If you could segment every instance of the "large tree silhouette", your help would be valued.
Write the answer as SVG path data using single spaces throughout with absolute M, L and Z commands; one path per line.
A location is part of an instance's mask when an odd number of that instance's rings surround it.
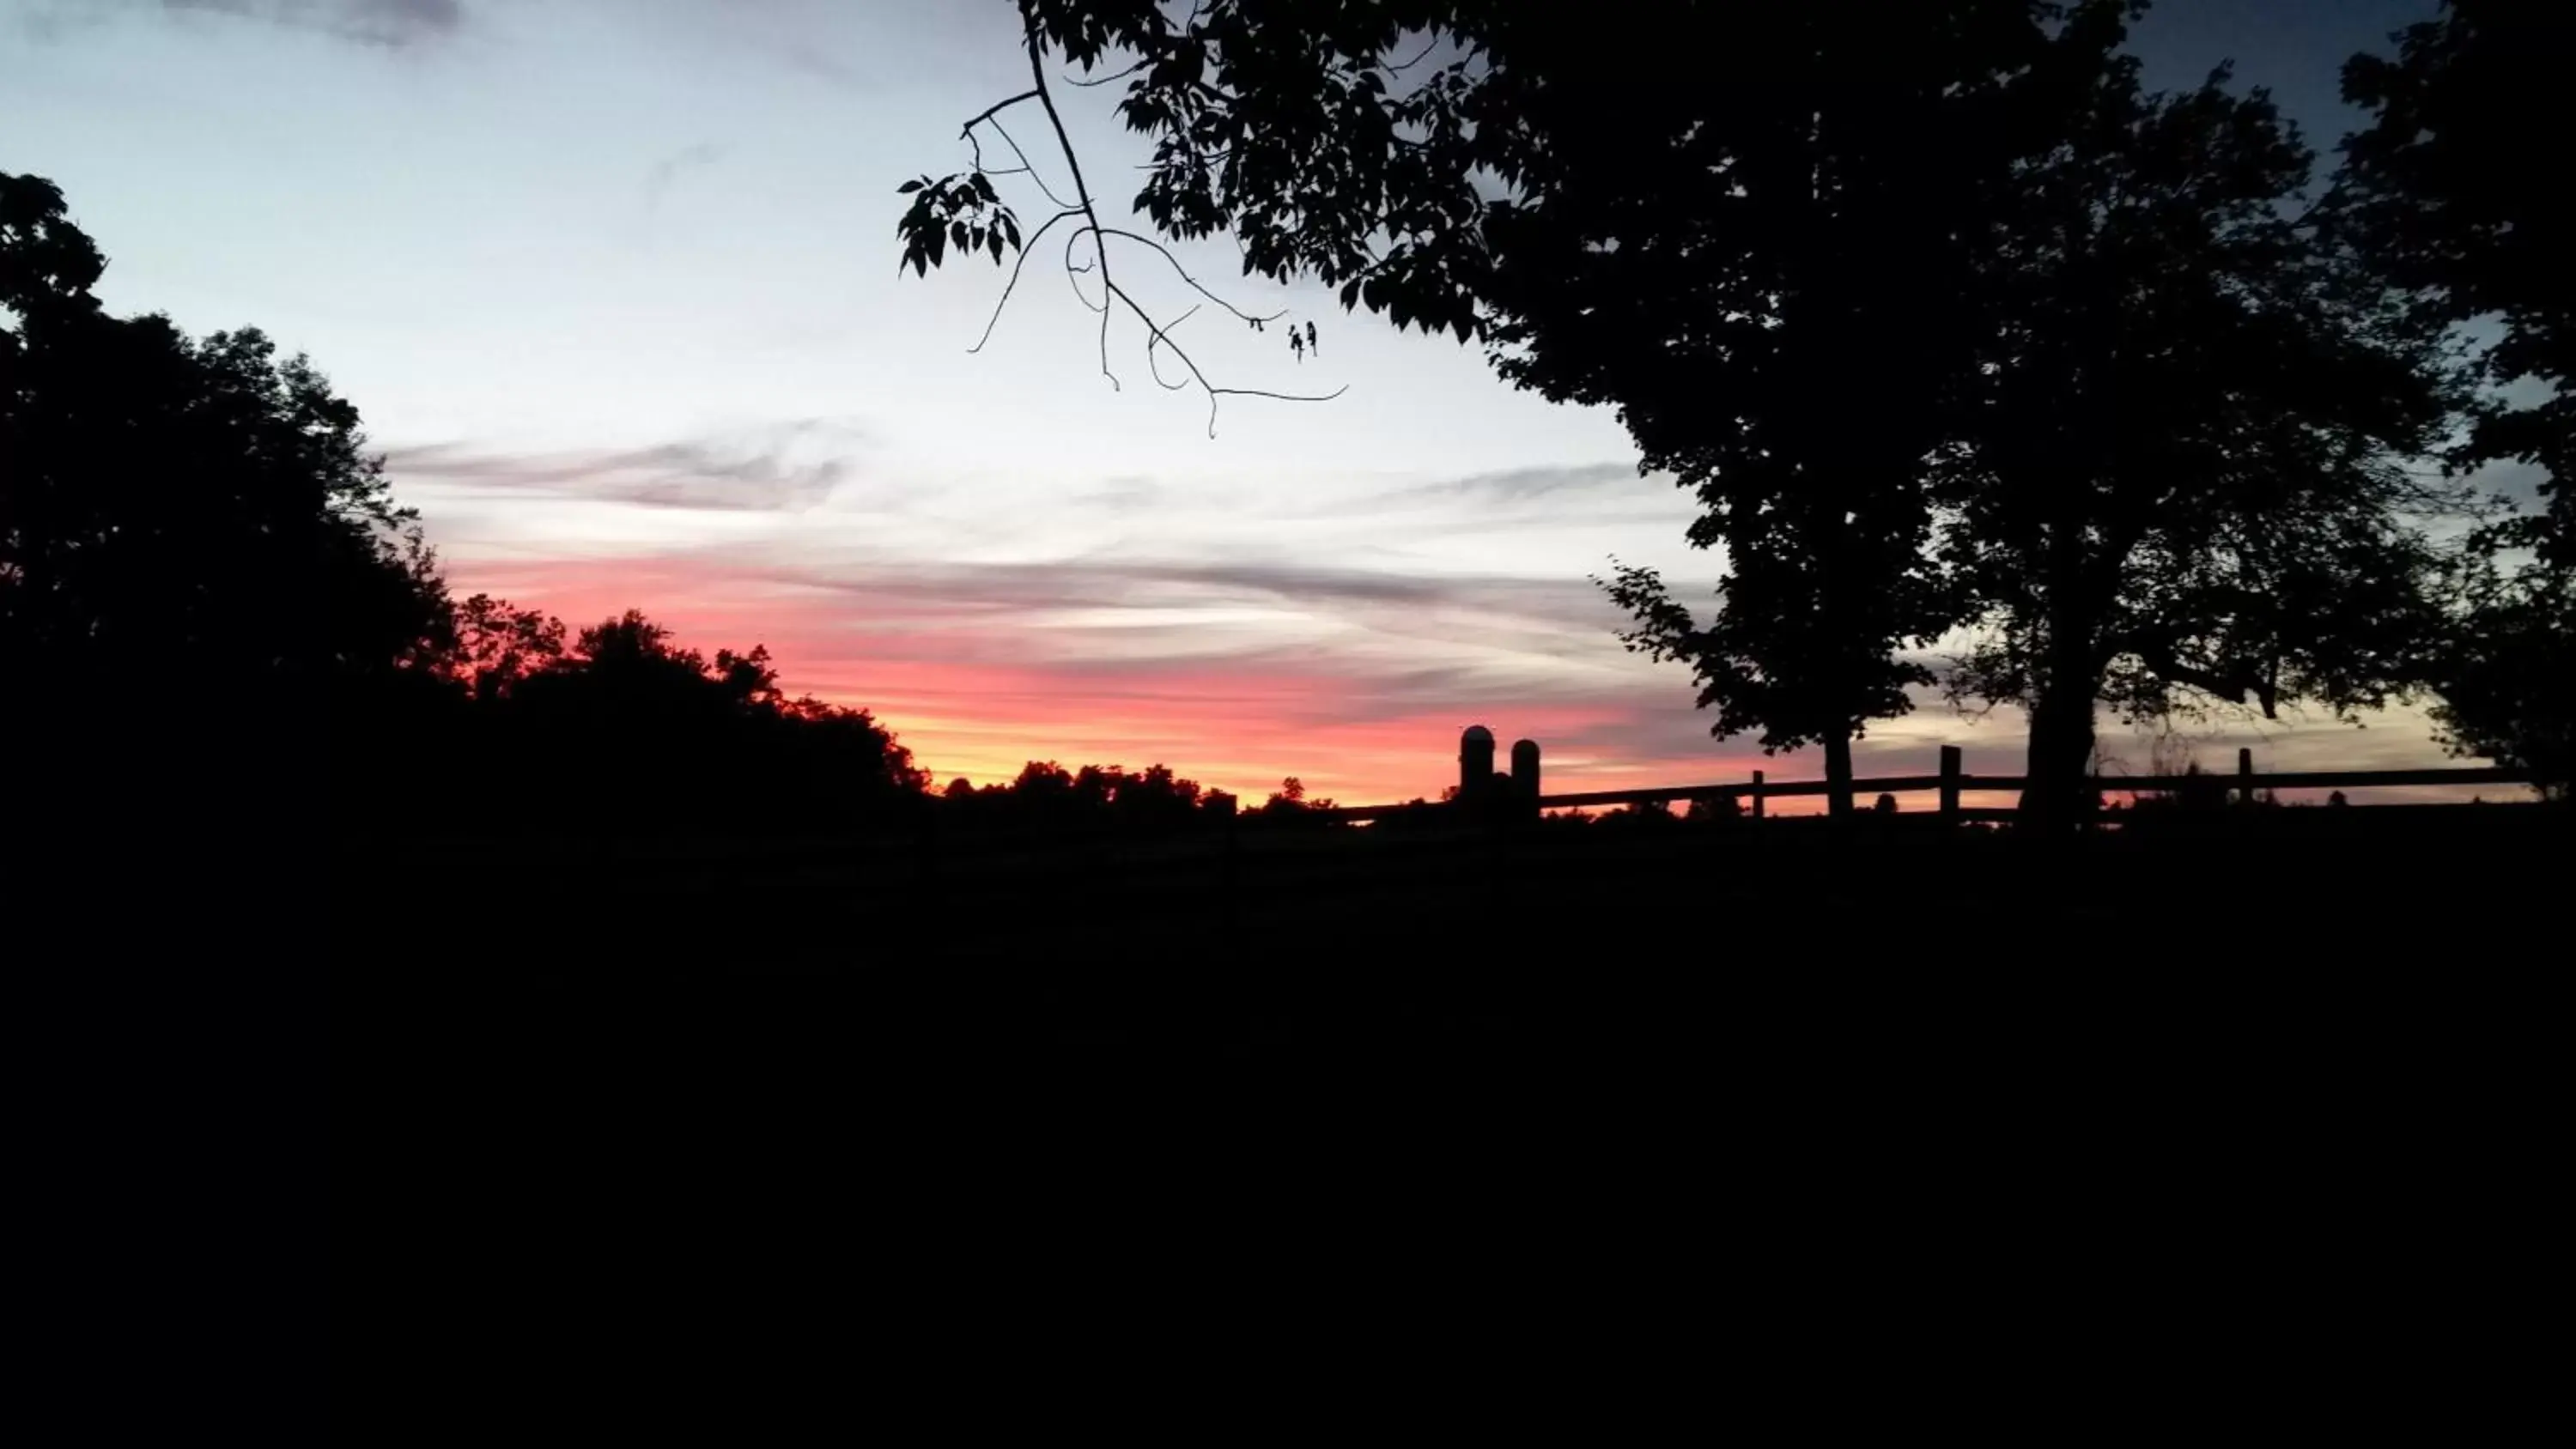
M 32 742 L 25 777 L 94 814 L 116 794 L 166 813 L 170 787 L 241 786 L 266 816 L 318 783 L 344 825 L 375 831 L 514 828 L 757 830 L 836 828 L 908 807 L 924 783 L 903 747 L 867 712 L 785 694 L 765 649 L 700 655 L 634 611 L 568 637 L 559 620 L 482 595 L 453 606 L 432 555 L 361 434 L 359 414 L 302 356 L 283 360 L 256 329 L 191 339 L 162 317 L 111 317 L 91 292 L 106 263 L 48 181 L 0 176 L 0 436 L 0 669 L 27 688 L 12 697 L 12 742 Z
M 2231 94 L 2224 73 L 2187 94 L 2147 96 L 2127 58 L 2072 78 L 2082 94 L 2059 143 L 2015 181 L 2015 204 L 1978 252 L 1987 380 L 1958 445 L 1938 460 L 1945 555 L 1983 628 L 1953 682 L 1959 693 L 2029 706 L 2029 804 L 2059 816 L 2081 800 L 2099 704 L 2138 719 L 2216 701 L 2272 712 L 2300 698 L 2343 712 L 2379 705 L 2425 680 L 2439 622 L 2434 585 L 2443 560 L 2422 526 L 2465 500 L 2414 462 L 2434 447 L 2450 411 L 2432 340 L 2302 205 L 2313 158 L 2261 92 Z
M 2542 543 L 2553 561 L 2576 565 L 2576 500 L 2566 482 L 2576 471 L 2576 266 L 2576 224 L 2553 177 L 2576 142 L 2576 117 L 2562 91 L 2576 60 L 2576 10 L 2544 0 L 2449 0 L 2442 18 L 2401 32 L 2396 57 L 2356 56 L 2344 71 L 2345 98 L 2372 114 L 2372 124 L 2346 139 L 2334 213 L 2337 223 L 2436 319 L 2480 324 L 2478 358 L 2488 381 L 2536 395 L 2520 403 L 2497 399 L 2482 410 L 2462 461 L 2517 460 L 2538 466 L 2553 527 Z
M 191 339 L 161 316 L 110 317 L 90 291 L 106 265 L 94 244 L 69 221 L 60 191 L 40 178 L 0 175 L 0 302 L 15 319 L 0 341 L 0 655 L 20 677 L 155 680 L 217 698 L 236 698 L 396 668 L 439 642 L 446 600 L 410 514 L 394 503 L 379 461 L 365 451 L 358 414 L 302 356 L 283 360 L 255 328 Z
M 1690 539 L 1724 555 L 1718 621 L 1702 629 L 1650 573 L 1623 572 L 1612 591 L 1638 618 L 1632 644 L 1694 664 L 1721 735 L 1757 729 L 1769 748 L 1823 743 L 1832 775 L 1849 779 L 1849 740 L 1871 719 L 1902 713 L 1927 673 L 1895 651 L 1944 627 L 1951 605 L 1925 555 L 1930 513 L 1923 468 L 1971 366 L 1961 254 L 2034 134 L 2019 77 L 2049 45 L 2061 7 L 2027 0 L 1961 0 L 1854 12 L 1828 7 L 1630 6 L 1615 25 L 1573 7 L 1513 3 L 1312 5 L 1288 0 L 1216 0 L 1179 11 L 1138 0 L 1024 0 L 1031 87 L 969 120 L 975 170 L 906 183 L 905 261 L 924 271 L 953 253 L 1004 257 L 1024 236 L 1001 191 L 1031 160 L 1006 127 L 1020 106 L 1043 112 L 1065 188 L 1031 177 L 1057 207 L 1025 240 L 1066 225 L 1065 259 L 1144 323 L 1149 359 L 1176 348 L 1165 326 L 1117 291 L 1109 241 L 1158 252 L 1155 241 L 1105 225 L 1057 114 L 1052 56 L 1125 88 L 1118 112 L 1154 145 L 1136 205 L 1168 239 L 1232 235 L 1248 273 L 1329 284 L 1344 305 L 1486 347 L 1501 376 L 1556 399 L 1614 405 L 1652 470 L 1669 471 L 1707 506 Z M 2116 5 L 2089 5 L 2075 44 L 2117 39 Z
M 11 680 L 12 761 L 47 816 L 101 824 L 134 817 L 252 824 L 303 817 L 345 784 L 386 777 L 405 740 L 382 729 L 399 696 L 421 706 L 419 663 L 444 637 L 447 599 L 428 549 L 364 444 L 357 411 L 302 357 L 285 358 L 253 328 L 192 339 L 162 316 L 112 317 L 92 292 L 106 261 L 69 217 L 59 190 L 40 178 L 0 174 L 0 668 Z
M 2440 19 L 2401 32 L 2394 57 L 2359 55 L 2344 71 L 2345 98 L 2372 113 L 2372 124 L 2349 138 L 2331 216 L 2431 321 L 2459 328 L 2489 389 L 2452 461 L 2463 469 L 2511 461 L 2536 470 L 2540 511 L 2501 522 L 2479 535 L 2490 556 L 2473 572 L 2464 612 L 2436 678 L 2447 744 L 2537 772 L 2545 787 L 2563 791 L 2575 765 L 2576 703 L 2567 680 L 2576 670 L 2576 424 L 2576 223 L 2554 174 L 2576 143 L 2576 117 L 2561 93 L 2576 60 L 2576 9 L 2539 0 L 2451 0 Z

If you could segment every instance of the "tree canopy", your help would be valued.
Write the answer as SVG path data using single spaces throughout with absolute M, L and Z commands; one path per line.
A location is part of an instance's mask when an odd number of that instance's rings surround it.
M 2554 176 L 2576 143 L 2576 119 L 2559 91 L 2576 56 L 2576 10 L 2544 0 L 2447 0 L 2441 17 L 2400 32 L 2395 56 L 2357 55 L 2344 69 L 2344 97 L 2370 114 L 2371 123 L 2347 139 L 2333 218 L 2413 301 L 2443 323 L 2476 324 L 2477 356 L 2486 380 L 2504 389 L 2481 409 L 2461 457 L 2470 464 L 2511 458 L 2537 467 L 2552 526 L 2546 536 L 2526 534 L 2553 562 L 2576 566 L 2576 503 L 2565 483 L 2576 471 L 2576 268 L 2576 225 Z
M 96 246 L 69 221 L 60 192 L 43 179 L 0 174 L 0 294 L 17 326 L 0 332 L 0 445 L 9 463 L 0 490 L 0 655 L 16 667 L 61 677 L 157 677 L 220 697 L 320 682 L 338 673 L 395 667 L 436 646 L 444 627 L 445 596 L 410 513 L 394 504 L 380 461 L 366 452 L 357 412 L 304 357 L 286 358 L 255 328 L 191 339 L 162 316 L 110 317 L 90 291 L 105 266 Z
M 2427 322 L 2456 329 L 2485 388 L 2449 461 L 2461 471 L 2517 463 L 2529 472 L 2538 509 L 2497 520 L 2475 536 L 2483 556 L 2468 569 L 2465 599 L 2435 672 L 2446 744 L 2536 772 L 2545 787 L 2563 793 L 2576 769 L 2576 704 L 2567 684 L 2576 666 L 2576 387 L 2576 225 L 2553 178 L 2576 143 L 2576 121 L 2557 89 L 2576 62 L 2576 11 L 2539 0 L 2450 0 L 2440 17 L 2399 33 L 2394 56 L 2357 55 L 2345 67 L 2344 95 L 2373 119 L 2344 143 L 2345 163 L 2329 214 L 2347 242 L 2363 251 Z
M 17 723 L 32 725 L 47 764 L 37 781 L 95 812 L 112 786 L 142 793 L 179 779 L 237 781 L 274 814 L 316 776 L 343 823 L 364 828 L 832 828 L 919 796 L 925 782 L 906 751 L 867 712 L 785 694 L 764 648 L 702 656 L 635 611 L 569 635 L 560 620 L 481 595 L 454 604 L 436 560 L 366 442 L 358 412 L 305 357 L 285 357 L 255 328 L 191 338 L 162 316 L 112 317 L 92 293 L 106 262 L 45 179 L 0 175 L 0 489 L 0 670 L 31 686 Z
M 1932 470 L 1947 517 L 1939 548 L 1978 626 L 1951 682 L 1955 693 L 2030 707 L 2034 785 L 2068 805 L 2089 765 L 2096 705 L 2142 720 L 2216 701 L 2275 713 L 2286 701 L 2312 699 L 2339 713 L 2380 704 L 2421 684 L 2438 627 L 2441 556 L 2425 526 L 2466 501 L 2421 467 L 2450 411 L 2433 336 L 2394 306 L 2376 278 L 2322 229 L 2307 206 L 2312 155 L 2262 92 L 2234 93 L 2224 72 L 2187 93 L 2146 95 L 2134 60 L 2118 56 L 2089 75 L 2061 140 L 2016 178 L 2017 199 L 1978 250 L 1986 364 L 1976 409 Z

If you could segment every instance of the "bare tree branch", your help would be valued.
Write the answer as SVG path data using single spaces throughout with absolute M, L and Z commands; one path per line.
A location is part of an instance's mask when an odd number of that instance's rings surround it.
M 1440 37 L 1436 33 L 1426 43 L 1422 51 L 1409 60 L 1400 64 L 1386 65 L 1383 68 L 1392 73 L 1400 73 L 1418 64 L 1430 54 L 1438 45 Z
M 1078 302 L 1100 313 L 1097 347 L 1101 372 L 1115 390 L 1124 388 L 1110 364 L 1108 345 L 1113 300 L 1146 328 L 1148 369 L 1159 387 L 1177 392 L 1194 384 L 1210 397 L 1208 433 L 1213 436 L 1221 398 L 1230 394 L 1285 401 L 1327 401 L 1346 393 L 1348 385 L 1320 395 L 1215 385 L 1172 333 L 1209 303 L 1256 330 L 1287 315 L 1286 310 L 1260 315 L 1242 310 L 1201 283 L 1165 244 L 1151 236 L 1104 225 L 1044 71 L 1043 35 L 1032 25 L 1026 39 L 1032 87 L 979 112 L 960 129 L 974 157 L 973 187 L 981 194 L 963 203 L 969 210 L 993 204 L 987 176 L 1026 174 L 1057 209 L 1021 243 L 1007 208 L 1002 208 L 991 238 L 997 252 L 1001 240 L 1016 242 L 1019 254 L 981 334 L 969 352 L 980 352 L 990 341 L 1038 242 L 1060 222 L 1076 221 L 1065 237 L 1061 261 Z M 1106 245 L 1113 236 L 1151 249 L 1201 299 L 1168 324 L 1159 322 L 1113 276 Z M 1033 99 L 1043 107 L 1071 179 L 1071 200 L 1057 194 L 997 116 L 1009 107 Z M 989 122 L 1020 164 L 1012 168 L 986 169 L 977 128 Z M 1098 303 L 1084 294 L 1079 276 L 1098 270 L 1103 290 Z M 1175 379 L 1162 371 L 1159 353 L 1168 347 L 1187 375 Z M 1088 80 L 1067 76 L 1068 83 L 1088 87 L 1119 78 L 1115 75 Z M 1131 75 L 1144 68 L 1142 62 L 1119 74 Z M 1076 259 L 1087 241 L 1090 254 Z M 907 216 L 906 227 L 916 226 L 916 217 Z
M 1034 250 L 1035 242 L 1058 222 L 1080 214 L 1069 208 L 1058 212 L 1037 228 L 1018 249 L 1006 286 L 990 316 L 979 341 L 967 350 L 971 354 L 980 352 L 992 335 L 1004 308 L 1011 296 L 1029 255 Z
M 1285 316 L 1285 310 L 1260 316 L 1245 313 L 1209 290 L 1189 274 L 1167 247 L 1154 239 L 1117 228 L 1102 228 L 1104 235 L 1121 237 L 1150 247 L 1164 258 L 1185 283 L 1202 296 L 1240 320 L 1257 327 Z
M 1059 197 L 1045 181 L 1016 141 L 996 118 L 990 123 L 1021 162 L 1021 169 L 1031 176 L 1032 180 L 1052 204 L 1060 208 L 1072 208 L 1072 204 Z
M 1124 290 L 1109 282 L 1104 268 L 1104 282 L 1111 296 L 1124 303 L 1149 330 L 1149 352 L 1156 342 L 1167 345 L 1189 370 L 1192 377 L 1210 397 L 1208 436 L 1214 437 L 1219 397 L 1227 395 L 1254 396 L 1283 401 L 1318 402 L 1334 400 L 1348 390 L 1347 384 L 1327 394 L 1289 394 L 1269 390 L 1223 387 L 1212 384 L 1187 353 Z
M 1086 308 L 1106 313 L 1110 301 L 1105 293 L 1101 303 L 1095 304 L 1082 294 L 1079 283 L 1073 280 L 1076 276 L 1106 269 L 1098 263 L 1100 241 L 1089 226 L 1077 228 L 1068 234 L 1063 261 L 1069 284 L 1077 298 Z M 1076 265 L 1073 259 L 1074 250 L 1086 236 L 1091 238 L 1094 248 L 1095 261 Z M 1113 387 L 1117 383 L 1113 375 Z
M 1036 96 L 1044 109 L 1069 168 L 1078 205 L 1095 234 L 1100 230 L 1100 222 L 1077 158 L 1047 84 L 1040 35 L 1033 25 L 1027 36 L 1027 47 Z M 1108 295 L 1104 292 L 1099 333 L 1099 353 L 1101 372 L 1117 388 L 1120 384 L 1108 364 L 1107 341 L 1109 320 Z M 1103 239 L 1094 235 L 1094 248 L 1105 289 L 1113 288 Z
M 1184 377 L 1176 381 L 1165 381 L 1156 358 L 1156 348 L 1163 345 L 1161 339 L 1149 339 L 1147 353 L 1150 371 L 1156 383 L 1167 390 L 1178 391 L 1189 386 L 1189 379 Z M 1164 329 L 1166 333 L 1184 323 L 1200 309 L 1194 305 L 1177 318 Z
M 1027 100 L 1041 98 L 1041 91 L 1033 89 L 1014 95 L 994 104 L 967 121 L 962 128 L 962 133 L 971 133 L 973 128 L 1011 106 Z

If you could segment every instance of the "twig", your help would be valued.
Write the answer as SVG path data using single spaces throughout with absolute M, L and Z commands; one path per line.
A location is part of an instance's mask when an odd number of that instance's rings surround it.
M 1027 36 L 1027 48 L 1035 92 L 1058 139 L 1060 150 L 1067 160 L 1078 204 L 1094 232 L 1100 230 L 1099 218 L 1080 169 L 1079 161 L 1047 84 L 1039 31 L 1032 25 Z M 1118 382 L 1108 363 L 1107 342 L 1109 319 L 1108 297 L 1105 290 L 1101 311 L 1098 347 L 1101 371 L 1117 389 Z M 1105 289 L 1113 288 L 1103 239 L 1094 236 L 1094 246 Z
M 1189 370 L 1193 378 L 1210 397 L 1209 436 L 1214 437 L 1219 397 L 1227 395 L 1254 396 L 1284 401 L 1317 402 L 1334 400 L 1348 390 L 1348 383 L 1328 394 L 1290 394 L 1268 390 L 1216 386 L 1208 380 L 1185 350 L 1169 337 L 1167 330 L 1158 325 L 1124 290 L 1107 281 L 1104 267 L 1104 282 L 1110 295 L 1126 305 L 1150 331 L 1149 354 L 1155 339 L 1168 346 Z
M 979 353 L 989 340 L 1015 287 L 1026 261 L 1036 242 L 1056 223 L 1079 213 L 1072 209 L 1065 209 L 1052 216 L 1027 238 L 1026 242 L 1018 249 L 1005 289 L 997 303 L 978 342 L 968 349 L 970 354 Z
M 996 118 L 991 123 L 996 131 L 1021 161 L 1021 169 L 1031 175 L 1033 181 L 1052 204 L 1062 208 L 1071 208 L 1071 204 L 1055 194 L 1015 140 Z
M 1391 73 L 1399 73 L 1410 68 L 1425 59 L 1438 44 L 1441 37 L 1435 33 L 1426 43 L 1422 51 L 1412 59 L 1401 64 L 1384 66 Z
M 1088 79 L 1077 77 L 1069 73 L 1063 77 L 1066 83 L 1079 88 L 1092 88 L 1107 84 L 1137 73 L 1149 67 L 1155 59 L 1150 56 L 1142 59 L 1124 70 Z
M 1175 382 L 1165 382 L 1155 358 L 1155 348 L 1163 344 L 1162 339 L 1149 338 L 1148 353 L 1149 369 L 1156 383 L 1168 390 L 1181 390 L 1187 387 L 1189 380 L 1185 377 Z M 1188 320 L 1200 308 L 1194 303 L 1191 308 L 1163 329 L 1165 334 Z
M 1100 228 L 1105 235 L 1121 237 L 1150 247 L 1164 258 L 1191 288 L 1238 319 L 1257 326 L 1266 324 L 1285 316 L 1285 310 L 1260 316 L 1244 313 L 1196 281 L 1162 243 L 1151 238 L 1117 228 Z
M 1014 95 L 996 103 L 966 122 L 961 131 L 968 133 L 977 125 L 991 118 L 1008 107 L 1033 98 L 1042 98 L 1042 92 L 1034 89 Z
M 1210 397 L 1208 435 L 1214 437 L 1220 398 L 1229 395 L 1307 402 L 1330 401 L 1348 391 L 1348 384 L 1321 395 L 1215 385 L 1171 333 L 1202 309 L 1195 303 L 1168 325 L 1159 322 L 1113 279 L 1107 256 L 1107 240 L 1118 237 L 1152 248 L 1199 297 L 1255 328 L 1285 316 L 1285 311 L 1262 315 L 1244 312 L 1200 283 L 1162 242 L 1146 235 L 1104 226 L 1048 83 L 1041 33 L 1032 25 L 1026 42 L 1033 87 L 985 109 L 962 127 L 980 175 L 1027 174 L 1058 209 L 1021 244 L 1002 293 L 970 353 L 981 351 L 990 339 L 1037 242 L 1059 222 L 1080 219 L 1067 235 L 1061 260 L 1077 300 L 1099 312 L 1098 349 L 1101 372 L 1116 390 L 1122 385 L 1109 363 L 1108 338 L 1113 298 L 1146 327 L 1148 369 L 1159 387 L 1177 392 L 1194 383 Z M 1069 202 L 1052 191 L 1016 140 L 996 118 L 1002 110 L 1031 98 L 1040 101 L 1068 168 L 1074 196 Z M 975 127 L 990 122 L 1021 164 L 1012 170 L 986 171 Z M 1160 369 L 1159 349 L 1169 348 L 1188 374 L 1178 381 L 1168 379 Z M 1084 294 L 1077 276 L 1097 269 L 1104 293 L 1096 305 Z M 1087 238 L 1092 248 L 1090 259 L 1077 264 L 1076 253 Z M 1087 82 L 1068 77 L 1069 83 L 1094 86 L 1114 77 Z
M 1079 285 L 1073 278 L 1100 269 L 1105 270 L 1097 261 L 1076 265 L 1073 259 L 1074 250 L 1082 239 L 1092 234 L 1092 229 L 1086 226 L 1077 228 L 1068 235 L 1063 263 L 1069 282 L 1078 300 L 1088 309 L 1105 312 L 1108 308 L 1108 300 L 1105 294 L 1102 303 L 1093 304 L 1081 293 Z M 1099 255 L 1100 242 L 1096 236 L 1092 236 L 1095 249 L 1095 260 Z

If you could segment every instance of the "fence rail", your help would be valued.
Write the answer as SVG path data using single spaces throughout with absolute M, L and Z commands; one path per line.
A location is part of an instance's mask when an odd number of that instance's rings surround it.
M 1471 801 L 1490 796 L 1514 799 L 1526 811 L 1668 804 L 1677 801 L 1735 801 L 1761 817 L 1767 800 L 1828 795 L 1835 786 L 1826 780 L 1770 781 L 1758 770 L 1747 781 L 1548 794 L 1537 791 L 1539 748 L 1524 739 L 1512 749 L 1516 777 L 1492 774 L 1493 737 L 1480 726 L 1471 728 L 1462 741 L 1459 801 Z M 2260 790 L 2531 784 L 2528 772 L 2494 767 L 2429 768 L 2257 773 L 2250 749 L 2239 749 L 2235 775 L 2091 776 L 2089 787 L 2108 796 L 2210 791 L 2231 793 L 2248 804 Z M 1849 787 L 1856 797 L 1939 791 L 1941 815 L 1954 820 L 2010 819 L 2012 810 L 1961 806 L 1959 796 L 1968 792 L 2019 792 L 2029 785 L 2025 775 L 1973 775 L 1963 772 L 1959 747 L 1943 746 L 1939 774 L 1854 778 Z M 1335 808 L 1329 816 L 1344 821 L 1374 820 L 1425 809 L 1424 801 L 1402 804 Z

